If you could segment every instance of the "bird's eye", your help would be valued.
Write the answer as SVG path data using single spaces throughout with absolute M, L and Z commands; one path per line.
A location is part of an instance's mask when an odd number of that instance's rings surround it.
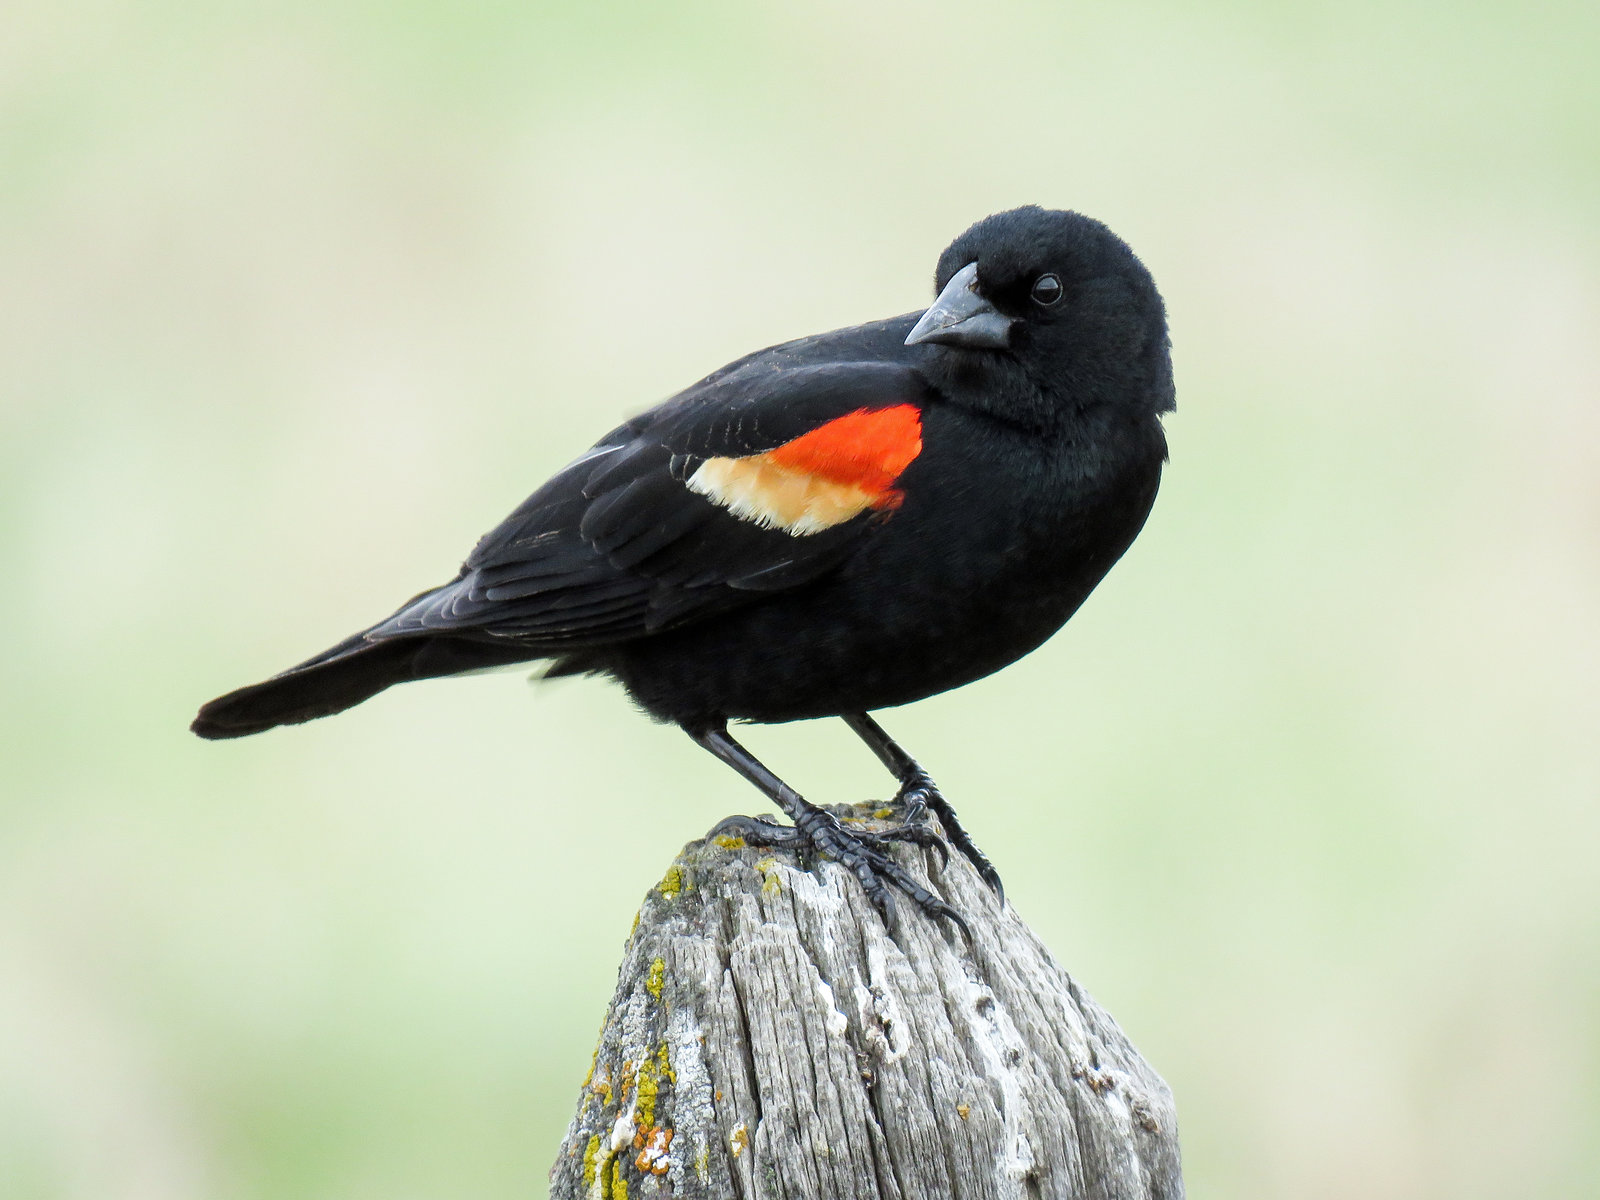
M 1058 276 L 1053 273 L 1045 273 L 1035 280 L 1031 293 L 1032 299 L 1041 306 L 1051 306 L 1059 302 L 1064 294 L 1064 288 Z

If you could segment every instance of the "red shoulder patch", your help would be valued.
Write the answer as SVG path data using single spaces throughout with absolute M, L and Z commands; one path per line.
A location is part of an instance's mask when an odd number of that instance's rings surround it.
M 852 519 L 870 509 L 896 509 L 904 494 L 891 485 L 922 449 L 920 412 L 913 404 L 902 404 L 883 409 L 859 410 L 828 422 L 767 452 L 741 457 L 716 457 L 705 460 L 686 482 L 688 487 L 741 518 L 800 537 L 814 534 Z
M 775 465 L 833 482 L 852 485 L 887 501 L 893 482 L 922 450 L 920 411 L 912 404 L 900 404 L 888 408 L 856 411 L 830 421 L 766 453 L 765 457 Z

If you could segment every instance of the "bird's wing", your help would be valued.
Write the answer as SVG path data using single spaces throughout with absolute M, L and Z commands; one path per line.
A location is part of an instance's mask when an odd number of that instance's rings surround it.
M 666 629 L 814 579 L 849 555 L 900 503 L 896 478 L 921 451 L 921 413 L 929 391 L 919 375 L 907 367 L 884 363 L 834 363 L 798 366 L 758 359 L 710 379 L 621 427 L 551 479 L 475 547 L 455 582 L 418 597 L 365 635 L 373 640 L 424 633 L 471 633 L 563 647 L 618 641 Z

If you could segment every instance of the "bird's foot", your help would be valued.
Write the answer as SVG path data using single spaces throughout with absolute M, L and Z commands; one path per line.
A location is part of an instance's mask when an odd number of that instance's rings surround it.
M 941 870 L 949 864 L 948 844 L 927 818 L 926 806 L 907 811 L 905 823 L 877 830 L 854 827 L 841 830 L 881 854 L 894 842 L 903 842 L 935 850 L 940 858 Z M 707 836 L 711 838 L 737 836 L 752 845 L 787 849 L 803 855 L 815 848 L 809 838 L 794 827 L 782 825 L 770 819 L 738 815 L 725 818 Z M 846 818 L 853 826 L 854 818 Z
M 902 783 L 894 801 L 901 806 L 905 815 L 906 826 L 921 824 L 926 829 L 926 813 L 931 810 L 938 818 L 947 838 L 967 859 L 1003 904 L 1004 890 L 999 874 L 962 826 L 952 806 L 944 797 L 928 773 L 919 767 Z
M 740 816 L 729 817 L 718 824 L 708 837 L 738 836 L 751 845 L 792 850 L 807 863 L 812 853 L 821 853 L 849 869 L 891 929 L 896 924 L 897 906 L 893 891 L 901 892 L 927 917 L 950 920 L 971 941 L 971 930 L 957 910 L 924 887 L 887 852 L 893 842 L 905 842 L 938 849 L 948 862 L 948 854 L 942 840 L 925 819 L 875 831 L 848 827 L 831 812 L 809 805 L 793 826 L 784 826 L 770 820 Z
M 902 806 L 901 824 L 875 830 L 852 827 L 850 832 L 880 852 L 886 850 L 891 843 L 898 842 L 913 844 L 925 849 L 933 849 L 939 856 L 941 873 L 949 864 L 949 847 L 945 839 L 929 819 L 927 805 L 919 803 L 911 806 Z M 885 817 L 891 815 L 885 810 L 874 816 Z

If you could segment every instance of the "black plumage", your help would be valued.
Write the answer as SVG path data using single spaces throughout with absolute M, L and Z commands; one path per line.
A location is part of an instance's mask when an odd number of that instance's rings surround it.
M 849 864 L 884 908 L 893 904 L 885 880 L 933 913 L 954 914 L 908 879 L 876 838 L 848 830 L 789 790 L 727 735 L 725 723 L 843 715 L 899 778 L 912 818 L 896 836 L 926 842 L 922 806 L 938 811 L 953 841 L 999 883 L 927 776 L 866 714 L 968 683 L 1030 652 L 1069 618 L 1139 532 L 1154 500 L 1167 449 L 1159 418 L 1174 406 L 1165 312 L 1152 278 L 1128 247 L 1100 223 L 1074 213 L 1025 208 L 983 219 L 955 241 L 939 260 L 933 309 L 782 344 L 744 357 L 616 429 L 553 477 L 477 545 L 453 581 L 416 597 L 385 620 L 266 682 L 232 692 L 202 707 L 192 729 L 205 738 L 230 738 L 332 714 L 399 682 L 527 660 L 551 659 L 548 674 L 599 673 L 616 678 L 655 719 L 675 722 L 772 796 L 797 822 L 794 832 L 742 826 L 748 837 L 808 843 Z

